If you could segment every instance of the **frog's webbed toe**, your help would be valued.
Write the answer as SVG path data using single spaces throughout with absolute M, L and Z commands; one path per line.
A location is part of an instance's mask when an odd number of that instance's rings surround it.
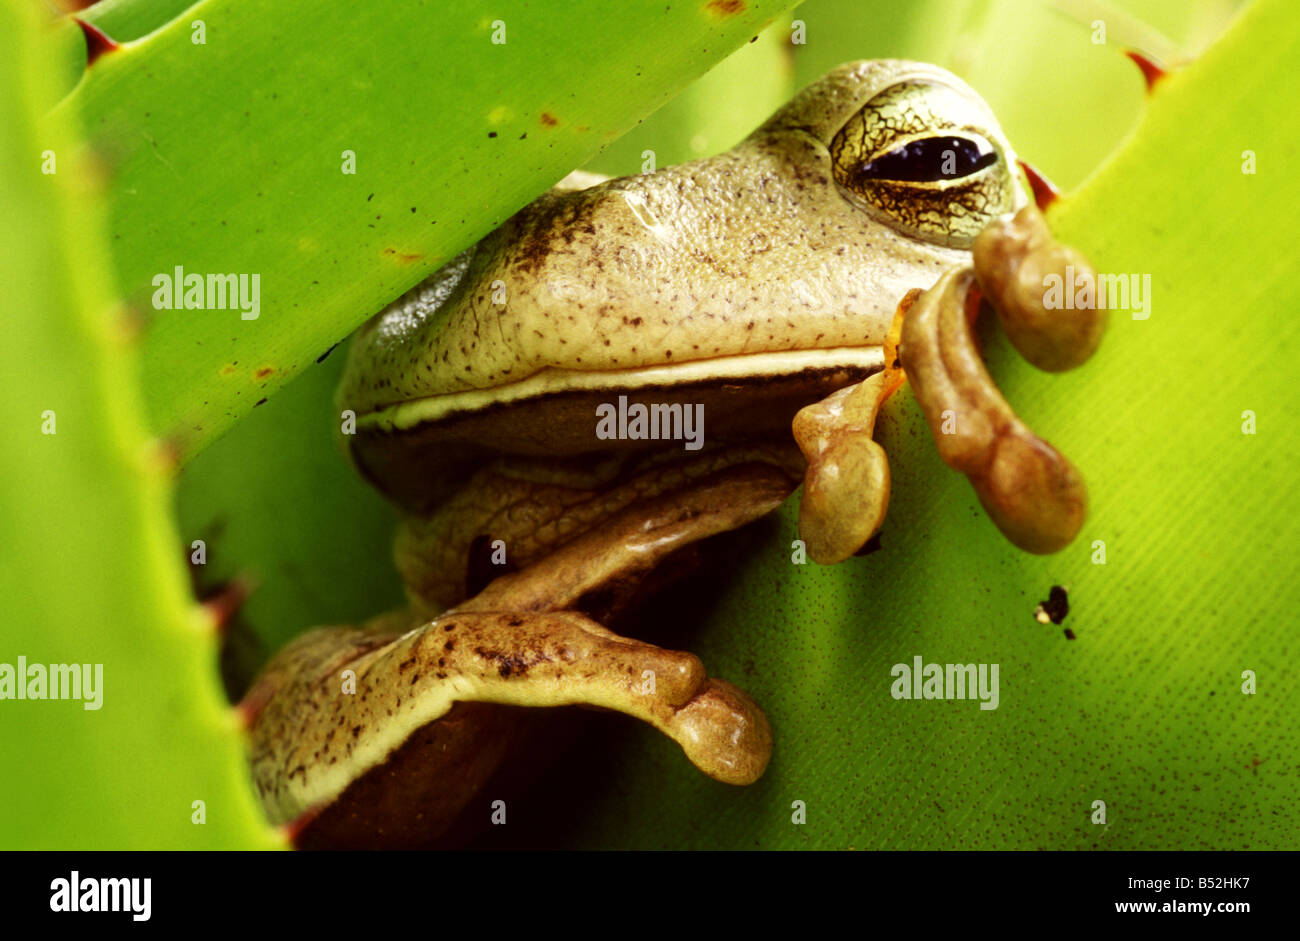
M 927 419 L 944 463 L 968 476 L 988 514 L 1014 544 L 1033 553 L 1055 553 L 1074 539 L 1086 516 L 1087 496 L 1083 478 L 1070 462 L 1019 420 L 988 374 L 975 343 L 972 326 L 980 295 L 976 285 L 977 274 L 1016 348 L 1039 368 L 1058 370 L 1077 366 L 1095 349 L 1105 322 L 1105 310 L 1055 310 L 1044 306 L 1044 274 L 1064 275 L 1064 266 L 1073 265 L 1075 277 L 1096 277 L 1080 255 L 1053 242 L 1036 210 L 1030 207 L 1013 218 L 994 222 L 988 241 L 975 247 L 976 267 L 951 270 L 917 300 L 904 320 L 900 357 L 915 395 Z
M 528 707 L 586 705 L 618 711 L 645 721 L 675 740 L 698 769 L 727 784 L 749 784 L 762 775 L 772 751 L 771 729 L 762 711 L 747 695 L 725 681 L 709 678 L 698 658 L 619 636 L 575 611 L 512 613 L 471 611 L 449 613 L 394 636 L 392 616 L 365 629 L 331 628 L 311 632 L 287 647 L 267 666 L 252 694 L 252 760 L 254 780 L 273 823 L 285 823 L 340 801 L 350 786 L 397 757 L 410 767 L 413 756 L 398 752 L 417 738 L 435 753 L 413 763 L 425 773 L 447 776 L 435 806 L 403 808 L 410 820 L 421 814 L 451 820 L 444 800 L 458 811 L 495 766 L 477 770 L 437 761 L 439 755 L 493 754 L 494 744 L 480 726 L 493 718 L 472 712 L 469 727 L 443 736 L 437 726 L 443 720 L 465 722 L 466 711 L 451 712 L 457 704 L 487 703 Z
M 859 550 L 880 528 L 887 509 L 890 491 L 890 472 L 885 450 L 872 439 L 878 409 L 888 378 L 883 371 L 798 411 L 791 429 L 807 463 L 799 517 L 799 532 L 811 559 L 827 566 L 841 561 Z

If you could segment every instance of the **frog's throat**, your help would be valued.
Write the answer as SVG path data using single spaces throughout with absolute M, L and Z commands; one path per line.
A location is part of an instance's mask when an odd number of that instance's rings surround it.
M 849 368 L 867 373 L 878 371 L 884 367 L 884 352 L 880 345 L 760 353 L 621 370 L 583 370 L 547 369 L 519 381 L 489 388 L 466 390 L 402 402 L 357 416 L 359 429 L 399 432 L 459 415 L 565 392 L 631 392 L 639 389 L 742 382 L 759 377 L 774 379 L 812 372 Z

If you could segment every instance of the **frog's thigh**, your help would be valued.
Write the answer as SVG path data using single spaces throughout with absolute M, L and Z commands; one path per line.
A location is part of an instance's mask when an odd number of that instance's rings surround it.
M 387 762 L 411 736 L 448 716 L 456 703 L 489 703 L 533 707 L 583 704 L 619 711 L 647 722 L 678 742 L 699 770 L 725 783 L 748 784 L 760 777 L 770 757 L 771 731 L 764 714 L 748 696 L 725 681 L 709 678 L 698 658 L 619 636 L 576 612 L 463 612 L 446 614 L 376 646 L 382 635 L 340 627 L 313 632 L 286 648 L 265 670 L 260 684 L 261 703 L 251 724 L 254 778 L 273 823 L 286 823 L 313 808 L 328 806 L 367 772 Z
M 873 438 L 874 426 L 882 394 L 890 377 L 883 371 L 797 412 L 791 430 L 807 462 L 798 528 L 810 557 L 819 564 L 836 564 L 859 550 L 881 527 L 889 503 L 890 475 L 886 452 Z

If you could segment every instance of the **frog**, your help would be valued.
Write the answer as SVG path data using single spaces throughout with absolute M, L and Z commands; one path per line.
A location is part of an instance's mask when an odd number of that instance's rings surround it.
M 773 753 L 773 729 L 759 703 L 690 654 L 615 633 L 610 626 L 668 587 L 712 539 L 774 512 L 802 486 L 798 533 L 814 563 L 836 564 L 860 552 L 882 527 L 891 490 L 888 459 L 873 435 L 879 409 L 904 382 L 910 383 L 945 461 L 968 476 L 992 519 L 1015 544 L 1031 552 L 1055 552 L 1074 539 L 1086 510 L 1086 489 L 1073 466 L 1019 421 L 984 368 L 973 329 L 980 308 L 993 307 L 1017 350 L 1046 370 L 1074 368 L 1095 350 L 1105 323 L 1097 311 L 1047 311 L 1033 279 L 1084 258 L 1054 240 L 1018 178 L 1017 159 L 987 103 L 959 77 L 937 66 L 903 60 L 866 60 L 843 64 L 806 88 L 733 149 L 695 161 L 612 179 L 577 170 L 370 319 L 353 337 L 335 405 L 353 424 L 340 442 L 354 466 L 400 513 L 393 554 L 408 603 L 363 624 L 322 627 L 296 638 L 266 664 L 245 697 L 253 781 L 269 818 L 303 847 L 440 846 L 518 743 L 523 715 L 571 705 L 623 712 L 665 734 L 703 774 L 731 786 L 751 785 L 763 775 Z

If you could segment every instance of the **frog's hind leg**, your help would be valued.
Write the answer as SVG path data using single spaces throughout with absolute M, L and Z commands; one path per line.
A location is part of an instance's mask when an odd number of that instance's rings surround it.
M 387 828 L 425 816 L 449 823 L 505 756 L 496 746 L 510 732 L 509 721 L 497 711 L 462 708 L 479 704 L 532 707 L 583 705 L 619 711 L 647 722 L 676 741 L 698 769 L 724 783 L 749 784 L 762 775 L 771 753 L 771 730 L 761 709 L 737 687 L 708 675 L 697 657 L 618 636 L 577 612 L 469 612 L 446 614 L 396 637 L 369 630 L 329 628 L 306 635 L 277 656 L 260 680 L 262 703 L 251 722 L 253 778 L 273 823 L 285 824 L 316 808 L 328 808 L 330 828 L 360 814 L 385 815 Z M 392 780 L 411 767 L 418 768 L 425 800 L 421 806 L 368 808 L 344 793 L 355 786 L 363 793 L 374 790 L 375 777 L 389 782 L 380 792 L 389 800 L 411 789 L 411 782 Z
M 364 628 L 338 627 L 315 631 L 290 644 L 268 664 L 248 697 L 254 780 L 273 823 L 304 820 L 311 844 L 424 843 L 440 834 L 505 756 L 510 723 L 503 708 L 583 705 L 619 711 L 648 723 L 675 740 L 698 769 L 725 783 L 748 784 L 762 775 L 770 756 L 772 736 L 765 714 L 745 693 L 725 681 L 709 677 L 698 657 L 619 636 L 578 610 L 598 591 L 603 609 L 632 590 L 663 558 L 698 539 L 737 527 L 779 506 L 795 485 L 786 471 L 758 464 L 734 466 L 688 490 L 639 504 L 530 567 L 500 578 L 469 602 L 430 620 L 400 613 L 377 619 Z M 403 832 L 418 826 L 419 841 Z

